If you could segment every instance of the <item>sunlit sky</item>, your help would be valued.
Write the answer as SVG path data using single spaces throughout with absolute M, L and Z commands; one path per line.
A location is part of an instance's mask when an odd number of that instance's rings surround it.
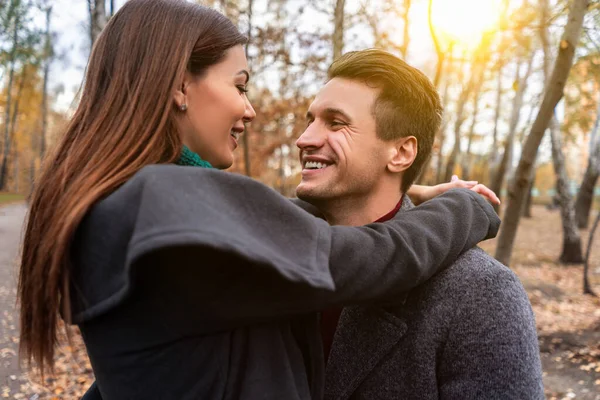
M 61 86 L 64 90 L 58 97 L 54 107 L 63 111 L 71 109 L 74 96 L 82 81 L 89 50 L 87 25 L 89 16 L 85 0 L 53 0 L 52 30 L 57 39 L 56 50 L 61 59 L 54 62 L 51 68 L 51 91 Z M 449 40 L 456 41 L 456 45 L 472 49 L 476 46 L 485 30 L 495 27 L 501 12 L 501 0 L 434 0 L 432 16 L 438 34 L 445 48 Z M 437 60 L 428 26 L 428 0 L 413 0 L 410 15 L 410 44 L 406 61 L 433 77 Z M 354 50 L 372 46 L 370 35 L 365 26 L 348 27 L 345 36 L 345 51 Z M 311 31 L 333 29 L 330 16 L 320 13 L 307 11 L 299 21 L 301 31 Z M 491 132 L 491 110 L 484 111 L 477 131 Z M 268 0 L 255 0 L 254 17 L 259 25 Z M 394 22 L 392 26 L 395 33 L 391 38 L 399 44 L 402 40 L 402 25 Z M 362 0 L 347 0 L 346 9 L 349 14 L 357 10 Z M 289 0 L 290 7 L 295 8 L 306 4 L 307 0 Z M 36 20 L 41 28 L 46 22 L 41 14 Z M 390 22 L 381 21 L 380 29 L 388 29 Z M 120 7 L 126 0 L 115 0 L 116 8 Z M 523 124 L 529 111 L 525 110 L 522 119 Z M 490 143 L 479 143 L 483 150 Z M 452 142 L 451 138 L 445 145 L 450 146 Z M 278 79 L 264 79 L 272 82 Z M 319 86 L 320 82 L 315 82 L 315 87 Z M 532 85 L 542 85 L 536 82 Z
M 57 100 L 57 107 L 64 110 L 70 106 L 74 95 L 82 80 L 89 49 L 86 25 L 89 17 L 85 0 L 53 0 L 54 5 L 51 28 L 58 40 L 55 50 L 63 57 L 52 65 L 51 76 L 51 88 L 62 86 L 64 91 Z M 499 14 L 499 0 L 434 0 L 432 17 L 438 34 L 444 44 L 450 39 L 468 47 L 474 47 L 484 31 L 494 25 Z M 432 74 L 435 56 L 427 22 L 427 0 L 413 0 L 410 17 L 410 29 L 411 43 L 409 49 L 408 62 L 422 69 L 427 73 Z M 327 15 L 307 13 L 303 19 L 304 29 L 309 30 L 326 28 L 333 29 Z M 345 38 L 347 50 L 368 47 L 371 41 L 364 39 L 364 34 L 352 35 L 351 28 Z M 265 8 L 266 1 L 255 1 L 255 18 L 260 19 L 260 10 Z M 357 0 L 349 0 L 346 7 L 348 12 L 356 10 L 361 2 Z M 35 21 L 43 27 L 44 19 L 41 15 Z M 307 2 L 301 0 L 291 0 L 299 6 Z M 125 0 L 116 0 L 117 8 L 123 4 Z M 401 42 L 401 35 L 396 41 Z

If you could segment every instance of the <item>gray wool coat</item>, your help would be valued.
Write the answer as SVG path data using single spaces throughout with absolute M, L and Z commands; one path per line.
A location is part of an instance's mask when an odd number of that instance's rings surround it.
M 513 272 L 477 247 L 466 252 L 451 266 L 407 294 L 383 305 L 346 307 L 343 311 L 338 325 L 326 370 L 325 399 L 337 400 L 354 399 L 520 399 L 544 399 L 541 366 L 534 317 L 527 295 L 519 280 Z M 401 211 L 411 208 L 411 204 L 406 195 Z
M 452 264 L 463 251 L 496 234 L 500 220 L 490 206 L 476 193 L 463 190 L 453 190 L 386 223 L 357 228 L 332 226 L 300 209 L 273 190 L 244 176 L 201 168 L 158 165 L 146 167 L 117 190 L 97 203 L 84 218 L 73 239 L 71 273 L 72 321 L 79 325 L 97 381 L 95 393 L 106 400 L 152 399 L 169 400 L 222 399 L 303 400 L 323 398 L 324 376 L 323 352 L 318 327 L 318 311 L 330 307 L 391 299 L 431 277 L 435 272 Z

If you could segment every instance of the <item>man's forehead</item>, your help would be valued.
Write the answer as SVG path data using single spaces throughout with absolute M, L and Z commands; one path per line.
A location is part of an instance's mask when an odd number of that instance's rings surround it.
M 315 115 L 328 110 L 337 109 L 345 112 L 349 114 L 361 111 L 369 112 L 378 94 L 378 90 L 358 81 L 340 78 L 334 78 L 326 83 L 324 87 L 320 89 L 315 98 L 309 107 L 309 112 Z

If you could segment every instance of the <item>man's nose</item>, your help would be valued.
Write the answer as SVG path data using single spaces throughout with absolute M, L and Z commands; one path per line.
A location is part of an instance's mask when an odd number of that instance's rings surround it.
M 311 148 L 316 149 L 321 147 L 325 144 L 326 138 L 326 134 L 324 128 L 315 122 L 313 122 L 308 126 L 296 142 L 296 146 L 302 150 L 311 149 Z

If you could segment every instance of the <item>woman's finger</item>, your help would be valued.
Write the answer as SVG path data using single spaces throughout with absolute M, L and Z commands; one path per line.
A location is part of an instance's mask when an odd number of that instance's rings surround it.
M 478 184 L 470 189 L 478 193 L 493 203 L 499 205 L 501 204 L 500 200 L 497 196 L 493 191 L 482 184 Z

